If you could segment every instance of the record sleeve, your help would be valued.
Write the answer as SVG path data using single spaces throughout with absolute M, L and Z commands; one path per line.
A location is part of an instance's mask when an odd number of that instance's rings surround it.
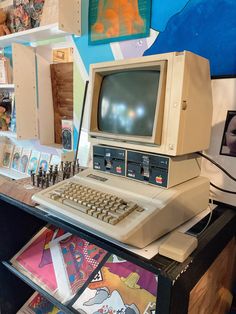
M 156 307 L 156 303 L 158 279 L 156 275 L 149 271 L 144 269 L 139 266 L 125 260 L 123 260 L 113 254 L 96 275 L 92 281 L 78 299 L 72 307 L 79 312 L 88 314 L 101 313 L 110 313 L 114 314 L 131 313 L 155 314 Z
M 50 302 L 44 297 L 37 292 L 35 292 L 32 296 L 17 313 L 18 314 L 65 314 L 65 312 L 64 312 L 59 309 L 54 305 Z

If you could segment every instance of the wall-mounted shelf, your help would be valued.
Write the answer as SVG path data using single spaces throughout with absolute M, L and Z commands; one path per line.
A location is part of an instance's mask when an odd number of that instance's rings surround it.
M 0 90 L 3 89 L 14 90 L 15 87 L 14 84 L 0 84 Z
M 41 20 L 42 24 L 41 26 L 27 30 L 14 33 L 0 37 L 0 48 L 8 47 L 13 43 L 31 43 L 50 39 L 54 38 L 63 37 L 67 35 L 74 34 L 80 36 L 81 34 L 81 0 L 70 0 L 68 5 L 68 2 L 63 0 L 59 0 L 51 4 L 45 4 L 44 9 Z
M 7 138 L 13 139 L 17 139 L 17 134 L 15 132 L 7 131 L 0 131 L 0 136 L 9 137 Z
M 35 28 L 28 30 L 10 34 L 5 36 L 0 37 L 0 47 L 3 48 L 9 46 L 14 42 L 19 43 L 23 43 L 39 41 L 46 40 L 59 37 L 66 36 L 67 34 L 66 32 L 62 31 L 58 28 L 58 23 L 54 23 L 56 24 L 52 24 Z
M 27 178 L 30 176 L 24 173 L 21 173 L 12 169 L 0 167 L 0 175 L 1 175 L 5 176 L 14 180 L 20 180 L 26 178 Z

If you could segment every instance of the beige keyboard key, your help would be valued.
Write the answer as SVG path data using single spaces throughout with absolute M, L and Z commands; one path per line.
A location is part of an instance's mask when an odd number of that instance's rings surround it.
M 73 208 L 79 211 L 87 214 L 88 210 L 88 208 L 80 205 L 77 204 L 79 203 L 76 203 L 70 200 L 66 199 L 62 201 L 63 204 Z

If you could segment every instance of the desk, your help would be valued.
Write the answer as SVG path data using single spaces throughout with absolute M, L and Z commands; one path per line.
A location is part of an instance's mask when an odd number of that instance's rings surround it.
M 0 260 L 6 262 L 44 225 L 49 222 L 98 245 L 106 250 L 140 266 L 158 275 L 158 290 L 157 313 L 164 314 L 170 313 L 175 314 L 182 314 L 186 313 L 195 314 L 199 313 L 206 314 L 223 314 L 229 305 L 230 297 L 229 291 L 234 277 L 234 264 L 236 248 L 234 236 L 236 228 L 236 213 L 235 208 L 231 208 L 223 204 L 219 204 L 215 210 L 214 219 L 205 232 L 200 235 L 198 247 L 184 263 L 175 262 L 158 255 L 149 260 L 140 257 L 68 223 L 35 208 L 31 202 L 30 197 L 35 191 L 27 189 L 21 184 L 1 178 L 0 183 L 0 228 L 2 235 L 0 242 Z M 36 287 L 29 282 L 25 283 L 2 264 L 0 268 L 0 308 L 3 314 L 13 314 L 20 308 L 33 292 Z M 72 313 L 68 308 L 60 307 L 67 313 Z M 54 298 L 50 298 L 54 303 L 58 305 Z M 9 191 L 11 197 L 7 196 Z M 15 237 L 16 232 L 19 236 Z

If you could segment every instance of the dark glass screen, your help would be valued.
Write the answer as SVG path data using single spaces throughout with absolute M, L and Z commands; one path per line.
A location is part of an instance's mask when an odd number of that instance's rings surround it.
M 153 131 L 154 119 L 155 115 L 158 89 L 159 86 L 160 70 L 135 70 L 133 71 L 127 71 L 108 75 L 103 78 L 99 99 L 98 112 L 98 127 L 100 131 L 116 134 L 136 136 L 151 136 Z

